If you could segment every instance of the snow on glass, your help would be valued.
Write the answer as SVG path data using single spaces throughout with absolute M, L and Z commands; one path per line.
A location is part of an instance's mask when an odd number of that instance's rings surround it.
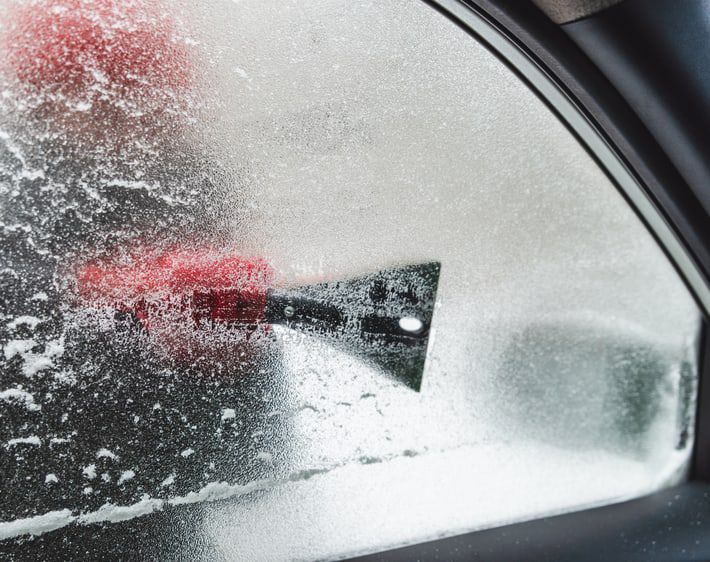
M 179 505 L 232 499 L 204 513 L 201 531 L 233 558 L 329 558 L 642 494 L 682 479 L 692 441 L 698 311 L 665 257 L 605 176 L 566 130 L 512 74 L 472 39 L 421 2 L 264 1 L 182 3 L 129 0 L 0 0 L 0 488 L 0 538 L 20 541 L 67 525 L 119 522 Z M 262 321 L 267 291 L 328 281 L 323 298 L 335 303 L 337 282 L 402 265 L 442 263 L 424 376 L 419 392 L 356 352 L 356 343 L 316 337 Z M 240 295 L 241 313 L 215 302 L 215 288 Z M 402 310 L 399 325 L 417 333 L 423 320 Z

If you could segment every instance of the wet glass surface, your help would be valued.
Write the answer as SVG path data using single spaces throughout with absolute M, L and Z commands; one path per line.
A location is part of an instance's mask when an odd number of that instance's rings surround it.
M 225 558 L 330 558 L 643 494 L 682 479 L 692 443 L 698 311 L 669 262 L 601 170 L 538 99 L 487 51 L 422 2 L 238 2 L 172 3 L 96 0 L 2 0 L 0 18 L 0 234 L 0 539 L 41 546 L 61 532 L 80 545 L 89 535 L 132 524 L 154 538 L 139 543 L 149 550 L 181 528 L 181 547 Z

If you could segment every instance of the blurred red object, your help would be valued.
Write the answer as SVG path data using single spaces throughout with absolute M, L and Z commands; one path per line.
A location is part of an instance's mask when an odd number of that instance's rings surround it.
M 192 82 L 193 69 L 188 41 L 180 31 L 169 7 L 157 0 L 32 0 L 26 3 L 12 5 L 1 18 L 5 24 L 3 51 L 11 68 L 22 83 L 35 88 L 57 91 L 65 95 L 75 95 L 89 89 L 114 91 L 127 88 L 145 90 L 153 94 L 159 90 L 187 88 Z

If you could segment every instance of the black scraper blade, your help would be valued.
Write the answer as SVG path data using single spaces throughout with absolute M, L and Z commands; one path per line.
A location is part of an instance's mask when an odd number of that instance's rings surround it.
M 365 361 L 382 372 L 418 392 L 421 388 L 441 266 L 438 261 L 391 268 L 345 280 L 324 282 L 291 288 L 270 289 L 267 294 L 265 322 L 282 326 L 326 340 L 330 344 Z

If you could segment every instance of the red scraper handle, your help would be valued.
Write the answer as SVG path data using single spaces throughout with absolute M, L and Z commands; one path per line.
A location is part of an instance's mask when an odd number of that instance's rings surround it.
M 78 294 L 83 304 L 91 306 L 110 307 L 135 314 L 145 328 L 149 328 L 152 316 L 178 311 L 188 311 L 190 317 L 198 326 L 207 321 L 249 325 L 257 324 L 263 321 L 268 290 L 273 282 L 274 272 L 264 259 L 251 259 L 236 255 L 219 254 L 209 250 L 176 250 L 155 255 L 147 251 L 143 256 L 129 258 L 126 264 L 112 259 L 99 260 L 80 266 L 76 274 Z

